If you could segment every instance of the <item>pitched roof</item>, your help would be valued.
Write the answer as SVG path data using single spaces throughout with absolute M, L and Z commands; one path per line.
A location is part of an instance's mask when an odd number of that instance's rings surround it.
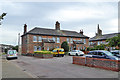
M 61 36 L 65 37 L 63 36 L 72 37 L 77 37 L 90 38 L 86 36 L 79 33 L 75 31 L 59 30 L 53 29 L 40 28 L 36 27 L 35 28 L 26 33 L 27 34 L 36 34 L 41 35 L 54 36 Z M 22 35 L 23 36 L 26 34 Z
M 89 41 L 95 41 L 104 40 L 117 36 L 119 34 L 120 34 L 120 33 L 112 33 L 110 34 L 105 34 L 100 36 L 96 36 L 89 39 Z

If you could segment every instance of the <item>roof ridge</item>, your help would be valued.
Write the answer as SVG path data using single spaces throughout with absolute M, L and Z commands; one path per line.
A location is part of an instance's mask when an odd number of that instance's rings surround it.
M 114 33 L 104 34 L 101 36 L 107 35 L 116 34 L 120 34 L 120 32 L 116 33 Z
M 64 30 L 59 30 L 46 28 L 36 27 L 34 27 L 34 28 L 27 32 L 26 34 L 36 34 L 49 35 L 55 35 L 53 36 L 57 35 L 62 36 L 67 36 L 80 37 L 85 37 L 90 38 L 86 36 L 81 34 L 76 31 Z M 25 35 L 25 34 L 24 33 L 24 35 Z
M 47 28 L 35 27 L 36 28 L 43 29 L 54 30 L 56 29 Z
M 60 30 L 63 31 L 73 32 L 77 32 L 78 33 L 77 31 L 65 30 Z

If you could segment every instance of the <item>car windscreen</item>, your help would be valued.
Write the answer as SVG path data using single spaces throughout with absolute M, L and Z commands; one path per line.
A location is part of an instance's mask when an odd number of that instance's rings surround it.
M 7 53 L 11 55 L 13 54 L 16 54 L 16 51 L 14 50 L 12 50 Z
M 114 54 L 119 54 L 119 52 L 110 52 Z
M 53 52 L 57 52 L 57 50 L 53 50 Z
M 111 52 L 107 51 L 104 51 L 105 54 L 109 56 L 114 56 Z
M 82 53 L 83 52 L 79 50 L 78 52 Z
M 64 50 L 62 49 L 58 50 L 61 52 L 64 52 Z

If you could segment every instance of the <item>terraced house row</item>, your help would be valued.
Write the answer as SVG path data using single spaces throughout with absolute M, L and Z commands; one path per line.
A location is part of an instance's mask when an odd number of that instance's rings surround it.
M 49 29 L 36 27 L 31 30 L 27 32 L 27 26 L 25 23 L 24 28 L 24 32 L 22 36 L 21 35 L 22 39 L 22 53 L 24 54 L 29 53 L 33 53 L 34 51 L 41 50 L 52 50 L 54 48 L 60 48 L 62 43 L 62 42 L 67 41 L 69 45 L 70 49 L 70 50 L 79 49 L 79 50 L 82 49 L 87 49 L 85 48 L 89 46 L 89 37 L 88 37 L 83 34 L 83 30 L 79 30 L 81 31 L 79 33 L 75 31 L 61 30 L 60 27 L 60 23 L 57 21 L 55 25 L 55 29 Z

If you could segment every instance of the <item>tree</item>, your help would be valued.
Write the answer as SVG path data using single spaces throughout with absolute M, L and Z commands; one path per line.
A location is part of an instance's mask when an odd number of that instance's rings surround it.
M 66 52 L 70 51 L 69 50 L 69 46 L 67 42 L 68 41 L 64 41 L 61 45 L 61 49 L 62 47 L 65 51 Z
M 1 20 L 5 19 L 2 17 L 6 16 L 7 13 L 3 13 L 0 17 L 0 26 L 1 24 Z
M 89 47 L 88 46 L 87 51 L 98 50 L 105 50 L 106 45 L 105 44 L 101 44 L 93 47 Z
M 96 48 L 94 49 L 99 50 L 104 50 L 105 48 L 105 44 L 101 44 L 94 47 Z
M 113 47 L 114 47 L 118 46 L 120 49 L 120 33 L 119 35 L 106 40 L 108 43 L 109 41 L 108 46 Z
M 12 49 L 17 51 L 18 53 L 18 45 L 17 45 L 13 47 L 12 48 Z

